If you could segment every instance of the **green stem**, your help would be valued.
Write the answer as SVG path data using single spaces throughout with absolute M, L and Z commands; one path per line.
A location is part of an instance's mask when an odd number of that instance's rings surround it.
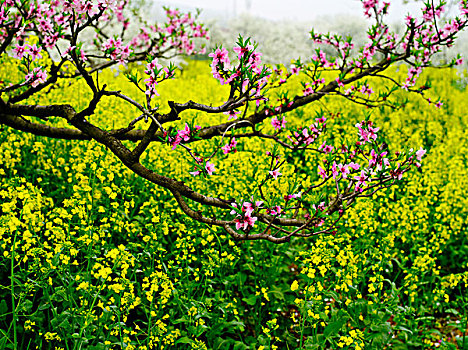
M 462 345 L 461 349 L 465 349 L 465 342 L 467 337 L 466 335 L 468 327 L 468 319 L 466 309 L 467 304 L 465 298 L 464 299 L 464 294 L 460 286 L 460 283 L 458 284 L 461 297 L 463 302 L 463 307 L 462 305 L 464 315 L 465 325 L 463 329 L 463 338 Z
M 88 320 L 96 303 L 97 299 L 105 285 L 106 281 L 108 280 L 109 276 L 106 277 L 106 278 L 101 284 L 94 297 L 88 312 L 87 313 L 85 319 L 84 324 L 80 329 L 80 331 L 78 339 L 82 339 L 82 335 L 84 331 L 87 326 Z M 78 349 L 82 349 L 82 342 L 78 343 L 80 344 Z M 73 349 L 77 348 L 76 347 L 76 343 L 74 347 Z
M 303 347 L 303 336 L 305 325 L 306 319 L 307 321 L 308 316 L 307 312 L 303 312 L 305 314 L 303 315 L 302 316 L 301 328 L 300 341 L 300 347 L 298 348 L 302 349 Z M 310 280 L 309 280 L 305 289 L 306 291 L 309 290 L 310 282 Z M 307 294 L 305 292 L 304 295 L 304 304 L 306 305 Z M 304 310 L 305 311 L 305 307 Z M 301 311 L 303 311 L 302 309 Z
M 17 348 L 17 344 L 16 311 L 15 301 L 14 288 L 14 274 L 15 254 L 15 250 L 17 234 L 17 229 L 15 232 L 12 248 L 11 263 L 10 269 L 11 267 L 10 275 L 11 289 L 11 293 L 12 315 L 13 332 L 14 344 L 14 349 L 16 350 Z

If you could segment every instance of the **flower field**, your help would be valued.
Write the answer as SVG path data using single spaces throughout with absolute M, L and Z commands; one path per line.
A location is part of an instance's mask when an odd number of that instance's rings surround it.
M 430 79 L 434 96 L 439 96 L 444 104 L 438 109 L 415 94 L 400 95 L 410 100 L 401 109 L 368 109 L 338 97 L 327 98 L 293 112 L 287 123 L 307 124 L 314 120 L 316 111 L 326 111 L 329 134 L 345 138 L 356 133 L 355 125 L 369 113 L 390 147 L 404 149 L 424 147 L 427 151 L 422 167 L 405 175 L 404 182 L 358 202 L 341 221 L 336 232 L 276 245 L 266 241 L 234 241 L 221 228 L 204 225 L 185 217 L 171 194 L 135 175 L 106 148 L 93 141 L 59 140 L 19 132 L 5 126 L 0 129 L 0 282 L 0 349 L 232 349 L 236 350 L 303 349 L 468 349 L 468 125 L 466 79 L 454 70 L 428 69 L 422 79 Z M 268 172 L 269 165 L 263 161 L 265 150 L 273 148 L 273 141 L 243 139 L 229 158 L 216 160 L 216 172 L 209 178 L 190 176 L 192 166 L 181 148 L 173 150 L 169 145 L 154 144 L 141 160 L 161 174 L 192 183 L 195 190 L 238 198 L 252 191 L 258 180 L 255 174 Z M 161 110 L 168 109 L 167 100 L 184 102 L 190 99 L 204 103 L 222 103 L 230 91 L 211 76 L 208 61 L 192 61 L 178 73 L 180 79 L 165 81 L 158 89 Z M 30 98 L 31 105 L 60 100 L 82 110 L 91 98 L 82 79 Z M 290 165 L 284 167 L 277 183 L 277 194 L 286 193 L 289 185 L 303 182 L 302 174 L 317 174 L 317 155 L 298 151 Z M 92 118 L 111 129 L 126 127 L 136 113 L 118 99 L 103 99 Z M 136 99 L 137 92 L 118 71 L 105 70 L 98 79 Z M 226 115 L 190 111 L 194 126 L 222 122 Z M 18 72 L 13 61 L 4 57 L 0 63 L 0 76 L 13 80 Z M 209 152 L 207 140 L 195 144 L 198 153 Z M 389 74 L 404 77 L 406 69 L 400 65 Z M 57 117 L 55 126 L 67 125 Z M 302 89 L 298 81 L 291 88 Z

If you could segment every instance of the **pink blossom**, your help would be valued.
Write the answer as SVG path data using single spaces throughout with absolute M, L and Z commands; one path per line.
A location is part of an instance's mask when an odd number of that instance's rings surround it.
M 325 140 L 321 146 L 319 146 L 319 150 L 321 150 L 325 153 L 331 153 L 333 151 L 334 147 L 335 146 L 329 145 L 327 145 L 326 142 Z
M 43 50 L 42 49 L 41 47 L 38 48 L 35 43 L 34 45 L 25 45 L 29 48 L 27 50 L 33 61 L 39 58 L 39 60 L 43 56 L 39 53 Z
M 252 217 L 254 210 L 259 208 L 263 205 L 263 201 L 255 201 L 255 205 L 249 202 L 244 202 L 241 207 L 242 215 L 238 213 L 235 209 L 239 208 L 236 203 L 231 203 L 231 205 L 234 209 L 229 212 L 233 215 L 237 215 L 237 218 L 233 221 L 235 221 L 237 230 L 242 229 L 245 231 L 254 226 L 255 222 L 257 221 L 257 217 Z
M 230 63 L 229 55 L 227 50 L 224 48 L 219 48 L 214 51 L 214 52 L 207 55 L 213 59 L 213 61 L 212 65 L 216 65 L 219 63 L 223 63 L 227 65 L 231 64 Z
M 296 67 L 295 65 L 291 65 L 291 74 L 293 74 L 298 75 L 301 69 L 300 67 Z
M 222 149 L 224 154 L 227 154 L 231 152 L 236 152 L 235 148 L 237 144 L 235 137 L 233 137 L 230 143 L 227 144 L 220 148 Z
M 342 177 L 345 179 L 347 179 L 347 174 L 349 174 L 350 173 L 349 166 L 345 164 L 346 165 L 340 164 L 337 165 L 337 167 L 342 174 Z
M 319 211 L 323 211 L 325 208 L 325 202 L 321 202 L 321 203 L 317 205 L 313 204 L 312 207 L 314 210 Z
M 371 17 L 371 10 L 378 5 L 379 1 L 380 0 L 362 0 L 362 3 L 365 10 L 365 16 L 367 17 Z
M 276 205 L 271 208 L 269 208 L 267 209 L 267 213 L 274 216 L 279 215 L 282 211 L 282 210 L 281 206 Z
M 212 175 L 216 170 L 214 164 L 208 161 L 207 161 L 205 166 L 206 172 L 207 170 L 208 175 Z
M 276 169 L 272 171 L 269 171 L 269 173 L 276 181 L 278 177 L 279 176 L 283 174 L 279 172 L 278 169 Z
M 189 126 L 186 122 L 185 125 L 184 129 L 180 130 L 178 130 L 177 135 L 178 138 L 179 136 L 182 140 L 186 141 L 189 141 L 190 139 L 190 135 L 191 131 Z
M 361 171 L 360 175 L 354 176 L 354 179 L 357 180 L 356 187 L 355 186 L 355 191 L 359 191 L 362 192 L 362 187 L 360 187 L 361 185 L 364 186 L 366 185 L 366 181 L 367 177 L 364 170 L 361 170 Z
M 307 96 L 314 93 L 315 92 L 312 87 L 311 87 L 309 83 L 307 83 L 304 85 L 303 94 L 305 96 Z
M 339 174 L 337 167 L 337 165 L 335 161 L 334 161 L 332 165 L 332 175 L 335 180 L 336 178 Z
M 369 163 L 369 167 L 374 166 L 376 164 L 377 160 L 377 156 L 378 156 L 376 152 L 372 148 L 370 155 Z
M 63 52 L 62 57 L 66 57 L 66 55 L 70 53 L 70 52 L 76 48 L 76 46 L 70 46 Z
M 427 150 L 425 150 L 421 147 L 420 149 L 415 152 L 416 156 L 419 162 L 420 160 L 421 162 L 422 157 L 425 155 L 426 151 Z
M 365 84 L 361 86 L 360 92 L 363 94 L 365 94 L 369 96 L 374 92 L 369 86 L 370 85 Z
M 18 45 L 13 49 L 12 50 L 14 54 L 13 57 L 19 59 L 23 58 L 26 52 L 26 48 L 25 46 Z
M 318 174 L 324 179 L 328 178 L 328 176 L 325 170 L 319 165 L 318 168 Z
M 233 208 L 230 212 L 231 215 L 236 215 L 237 213 L 238 212 L 234 209 Z M 237 208 L 237 203 L 233 202 L 232 204 L 231 202 L 231 206 L 235 208 Z
M 278 131 L 285 127 L 287 122 L 284 116 L 283 115 L 281 120 L 280 120 L 276 117 L 278 116 L 274 116 L 271 121 L 272 126 Z
M 27 83 L 31 84 L 32 87 L 36 87 L 40 84 L 46 82 L 47 78 L 47 72 L 38 67 L 36 68 L 35 68 L 25 76 L 25 79 Z
M 247 45 L 244 47 L 235 46 L 232 50 L 238 54 L 238 59 L 241 60 L 243 56 L 250 52 L 254 50 L 254 47 L 251 45 Z
M 303 192 L 299 192 L 299 193 L 287 195 L 284 196 L 284 200 L 287 201 L 291 200 L 292 199 L 296 199 L 301 197 L 302 193 Z
M 189 141 L 193 135 L 194 134 L 200 130 L 201 128 L 200 126 L 196 126 L 191 130 L 188 124 L 186 122 L 184 129 L 178 130 L 176 136 L 173 138 L 169 137 L 169 142 L 172 146 L 172 150 L 175 150 L 179 144 L 183 141 Z
M 239 114 L 241 114 L 241 111 L 239 111 L 234 109 L 226 112 L 223 113 L 226 115 L 228 115 L 228 121 L 232 119 L 237 119 Z
M 242 206 L 242 210 L 245 214 L 247 216 L 251 216 L 251 215 L 255 209 L 256 205 L 258 207 L 262 205 L 264 203 L 261 201 L 257 201 L 255 205 L 249 202 L 244 202 Z
M 368 130 L 370 138 L 373 138 L 371 139 L 376 140 L 377 138 L 377 132 L 378 132 L 380 128 L 378 127 L 373 128 L 371 125 L 369 127 L 368 125 Z
M 392 177 L 399 180 L 403 177 L 403 173 L 401 169 L 400 168 L 400 163 L 397 163 L 397 168 L 395 170 L 391 170 L 390 173 L 391 176 L 392 174 Z
M 256 221 L 257 221 L 257 217 L 245 216 L 243 217 L 239 217 L 236 219 L 235 220 L 236 224 L 236 228 L 237 230 L 242 229 L 245 231 L 246 230 L 250 227 L 253 227 Z

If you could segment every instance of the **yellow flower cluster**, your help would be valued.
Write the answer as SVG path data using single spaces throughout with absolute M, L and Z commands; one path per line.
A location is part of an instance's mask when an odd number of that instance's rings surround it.
M 13 267 L 15 300 L 25 305 L 18 316 L 26 331 L 40 335 L 42 340 L 63 347 L 70 334 L 90 337 L 110 347 L 121 341 L 136 349 L 167 349 L 189 343 L 193 349 L 205 349 L 214 344 L 201 335 L 219 321 L 246 330 L 271 340 L 271 344 L 258 346 L 272 349 L 283 341 L 286 333 L 303 331 L 311 339 L 327 330 L 337 346 L 364 349 L 364 329 L 378 318 L 379 326 L 390 324 L 390 316 L 399 322 L 419 312 L 421 305 L 434 311 L 438 303 L 453 307 L 457 297 L 453 291 L 468 285 L 468 261 L 459 248 L 467 238 L 468 196 L 468 165 L 465 153 L 468 140 L 466 93 L 453 87 L 460 79 L 451 71 L 430 71 L 432 84 L 445 103 L 440 111 L 412 95 L 411 106 L 395 111 L 375 110 L 371 117 L 381 129 L 392 152 L 398 147 L 424 147 L 429 151 L 420 171 L 407 174 L 405 182 L 369 199 L 363 199 L 345 214 L 336 235 L 316 236 L 307 241 L 294 240 L 286 247 L 275 247 L 262 243 L 233 243 L 221 229 L 198 224 L 186 219 L 169 193 L 146 182 L 132 173 L 98 143 L 48 139 L 3 128 L 0 132 L 0 241 L 2 264 Z M 258 184 L 258 175 L 269 170 L 263 154 L 274 145 L 270 141 L 241 140 L 237 154 L 216 159 L 217 174 L 208 179 L 192 178 L 188 173 L 191 169 L 185 151 L 156 143 L 142 156 L 142 162 L 161 174 L 191 183 L 195 189 L 208 194 L 247 200 Z M 162 112 L 167 111 L 167 100 L 221 104 L 230 92 L 210 78 L 207 62 L 191 62 L 180 78 L 161 85 L 159 102 Z M 317 155 L 307 152 L 282 169 L 283 176 L 268 190 L 271 197 L 281 195 L 294 182 L 307 186 L 314 182 L 303 173 L 316 174 Z M 354 124 L 363 117 L 360 108 L 343 100 L 327 99 L 326 106 L 332 116 L 326 126 L 344 140 L 355 134 Z M 114 99 L 104 99 L 92 117 L 93 122 L 107 129 L 124 127 L 136 114 L 132 107 Z M 82 81 L 75 81 L 69 89 L 55 89 L 28 102 L 44 104 L 54 101 L 71 104 L 78 109 L 86 107 L 90 95 Z M 125 76 L 103 71 L 100 80 L 140 101 L 144 98 L 125 82 Z M 184 112 L 179 127 L 187 120 L 203 126 L 226 121 L 226 115 Z M 300 113 L 288 115 L 288 125 L 308 125 L 322 106 L 308 106 Z M 53 323 L 33 315 L 32 300 L 48 311 Z M 298 266 L 293 276 L 285 274 L 285 266 L 275 266 L 275 260 L 284 264 L 287 259 Z M 201 154 L 210 154 L 213 144 L 203 141 L 192 146 Z M 397 303 L 405 310 L 399 315 L 387 315 L 385 310 Z M 15 71 L 13 62 L 2 62 L 0 72 Z M 263 321 L 245 326 L 256 314 L 262 312 Z M 64 121 L 51 119 L 54 126 L 67 126 Z M 390 72 L 395 76 L 404 76 L 404 68 Z M 279 315 L 289 307 L 292 311 L 283 319 Z M 344 315 L 349 318 L 342 324 L 335 322 Z M 341 329 L 332 335 L 329 324 Z M 258 268 L 262 264 L 273 266 L 267 271 Z M 298 82 L 293 82 L 292 90 L 301 88 Z M 242 295 L 244 286 L 253 295 Z M 69 316 L 67 322 L 54 312 Z M 187 312 L 192 321 L 184 321 Z

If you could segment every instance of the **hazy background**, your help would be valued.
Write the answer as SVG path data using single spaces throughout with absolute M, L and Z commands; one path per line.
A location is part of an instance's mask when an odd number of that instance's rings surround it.
M 362 16 L 362 6 L 360 1 L 356 0 L 289 0 L 285 1 L 257 0 L 198 0 L 198 1 L 186 0 L 159 1 L 159 0 L 154 2 L 158 7 L 164 4 L 181 8 L 192 9 L 198 7 L 204 9 L 204 15 L 208 17 L 216 16 L 220 20 L 228 20 L 244 13 L 271 20 L 311 21 L 323 16 L 338 15 Z M 420 6 L 414 2 L 404 5 L 402 0 L 392 0 L 389 15 L 391 20 L 397 20 L 402 18 L 407 12 L 414 12 L 418 10 Z
M 212 40 L 208 47 L 210 51 L 215 45 L 233 46 L 239 34 L 250 37 L 258 43 L 259 50 L 263 53 L 264 62 L 289 64 L 292 59 L 310 57 L 317 47 L 309 39 L 309 33 L 312 28 L 320 32 L 330 32 L 353 37 L 356 49 L 367 43 L 366 32 L 371 22 L 363 16 L 362 3 L 358 0 L 282 0 L 278 1 L 260 0 L 197 0 L 142 0 L 151 2 L 151 9 L 145 7 L 144 16 L 152 20 L 162 20 L 164 15 L 162 6 L 176 7 L 183 11 L 193 11 L 197 8 L 202 9 L 201 18 L 208 26 Z M 387 22 L 397 33 L 403 29 L 405 15 L 409 13 L 415 16 L 419 15 L 423 0 L 389 0 L 391 4 L 387 18 Z M 460 36 L 456 46 L 439 57 L 447 59 L 459 53 L 468 53 L 468 36 L 466 32 Z M 335 54 L 329 47 L 322 47 L 328 54 Z M 449 8 L 454 0 L 449 0 Z M 452 6 L 454 11 L 457 6 Z

